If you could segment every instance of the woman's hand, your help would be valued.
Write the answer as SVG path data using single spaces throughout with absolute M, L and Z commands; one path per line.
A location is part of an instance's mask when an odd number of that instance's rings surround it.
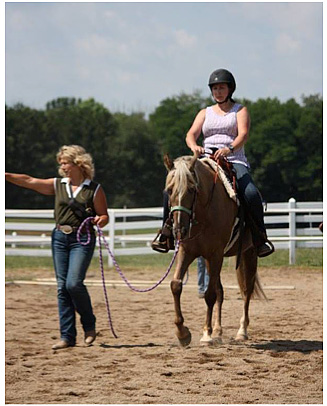
M 225 157 L 231 154 L 231 152 L 229 148 L 228 147 L 224 147 L 224 148 L 217 150 L 214 155 L 214 159 L 217 160 L 221 158 Z
M 191 149 L 193 153 L 194 154 L 199 153 L 200 155 L 205 153 L 205 149 L 202 147 L 198 145 L 195 145 L 191 147 Z
M 101 228 L 103 228 L 108 222 L 108 216 L 106 215 L 100 215 L 102 216 L 96 215 L 94 219 L 93 218 L 93 223 Z

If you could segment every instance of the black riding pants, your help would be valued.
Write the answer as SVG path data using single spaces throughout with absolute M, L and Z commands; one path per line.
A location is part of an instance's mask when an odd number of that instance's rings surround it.
M 253 181 L 249 168 L 242 164 L 234 163 L 233 166 L 235 171 L 237 184 L 237 191 L 241 201 L 244 202 L 252 217 L 256 225 L 262 233 L 266 233 L 264 222 L 264 218 L 262 200 L 261 195 L 259 191 Z

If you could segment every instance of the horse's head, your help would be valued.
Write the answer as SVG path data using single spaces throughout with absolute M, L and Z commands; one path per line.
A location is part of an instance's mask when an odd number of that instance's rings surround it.
M 170 212 L 173 222 L 173 231 L 175 239 L 182 240 L 187 236 L 193 216 L 197 192 L 197 181 L 194 169 L 198 156 L 196 153 L 193 157 L 189 156 L 183 156 L 176 159 L 173 163 L 166 155 L 165 160 L 165 165 L 169 172 L 166 179 L 166 190 L 169 196 Z

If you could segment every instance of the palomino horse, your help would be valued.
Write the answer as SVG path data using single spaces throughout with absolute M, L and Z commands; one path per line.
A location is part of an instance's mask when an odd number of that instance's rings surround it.
M 175 272 L 171 284 L 172 293 L 174 298 L 176 333 L 181 344 L 185 346 L 191 342 L 191 334 L 189 330 L 184 324 L 180 300 L 183 286 L 182 281 L 189 266 L 197 257 L 201 256 L 205 257 L 209 278 L 209 282 L 205 297 L 207 308 L 206 319 L 201 344 L 211 344 L 214 339 L 221 340 L 222 333 L 221 314 L 223 299 L 223 289 L 220 278 L 220 273 L 224 256 L 236 255 L 239 245 L 237 244 L 225 253 L 226 247 L 229 242 L 238 211 L 238 204 L 228 196 L 225 187 L 220 179 L 215 179 L 215 171 L 195 155 L 179 157 L 173 163 L 166 155 L 165 165 L 169 172 L 166 179 L 166 189 L 169 195 L 174 236 L 180 243 Z M 240 322 L 240 327 L 236 336 L 236 340 L 244 340 L 248 339 L 247 330 L 249 323 L 249 305 L 251 296 L 255 292 L 260 296 L 265 297 L 257 277 L 257 256 L 253 246 L 249 230 L 245 229 L 239 266 L 236 271 L 239 285 L 244 300 L 243 313 Z M 213 308 L 216 301 L 218 309 L 214 327 L 212 329 L 212 322 Z

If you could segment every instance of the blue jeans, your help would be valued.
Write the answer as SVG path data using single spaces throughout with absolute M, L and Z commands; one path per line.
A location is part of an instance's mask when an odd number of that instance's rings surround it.
M 77 241 L 76 232 L 67 235 L 56 229 L 52 231 L 52 251 L 55 271 L 57 282 L 57 288 L 60 328 L 61 339 L 65 340 L 74 345 L 76 341 L 75 310 L 79 313 L 83 329 L 86 332 L 94 329 L 96 319 L 93 313 L 90 297 L 84 283 L 87 270 L 93 255 L 95 244 L 95 235 L 91 234 L 91 242 L 87 245 L 82 245 Z M 81 241 L 87 242 L 87 234 L 81 234 Z
M 264 218 L 262 200 L 261 195 L 254 183 L 249 170 L 246 166 L 242 164 L 234 163 L 233 166 L 236 174 L 237 188 L 238 193 L 240 197 L 245 203 L 256 225 L 262 233 L 266 234 L 266 231 L 264 223 Z
M 204 258 L 202 257 L 198 257 L 197 260 L 197 266 L 198 286 L 198 293 L 205 293 L 205 290 L 206 292 L 208 286 L 209 278 L 206 267 Z

